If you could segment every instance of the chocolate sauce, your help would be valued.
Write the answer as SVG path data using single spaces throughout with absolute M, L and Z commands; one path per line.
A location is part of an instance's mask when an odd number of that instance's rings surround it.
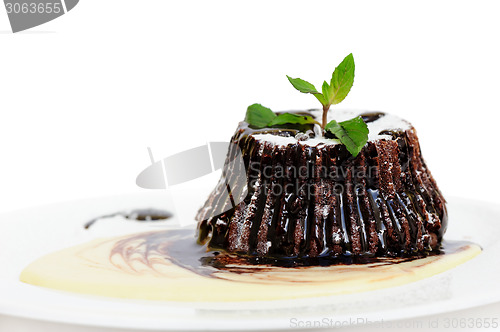
M 411 261 L 431 255 L 440 255 L 459 251 L 468 242 L 445 242 L 439 249 L 431 253 L 414 256 L 388 257 L 366 257 L 342 255 L 336 257 L 328 256 L 301 259 L 258 257 L 232 254 L 223 250 L 211 251 L 194 243 L 192 229 L 160 231 L 132 235 L 117 242 L 110 253 L 110 260 L 113 265 L 122 270 L 126 269 L 122 263 L 118 264 L 114 263 L 116 255 L 120 256 L 120 262 L 125 262 L 132 270 L 137 262 L 141 262 L 151 269 L 156 270 L 155 265 L 172 263 L 178 266 L 203 276 L 217 278 L 224 278 L 224 273 L 235 273 L 239 274 L 261 272 L 270 272 L 277 269 L 287 268 L 292 269 L 303 269 L 313 266 L 358 265 L 374 264 L 381 265 L 398 264 Z
M 381 112 L 367 112 L 360 114 L 360 115 L 364 122 L 367 123 L 373 122 L 377 120 L 385 115 L 385 113 Z
M 85 223 L 84 228 L 88 229 L 99 220 L 104 219 L 111 218 L 119 216 L 123 217 L 127 219 L 134 220 L 140 222 L 149 222 L 162 221 L 167 219 L 173 216 L 173 214 L 167 211 L 151 208 L 146 209 L 137 209 L 127 212 L 118 212 L 97 217 Z

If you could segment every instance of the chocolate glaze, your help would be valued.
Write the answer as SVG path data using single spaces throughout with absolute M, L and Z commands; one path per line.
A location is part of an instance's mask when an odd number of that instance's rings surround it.
M 385 113 L 381 112 L 368 112 L 360 115 L 365 123 L 369 123 L 377 120 L 385 115 Z
M 126 271 L 132 270 L 138 272 L 135 267 L 140 262 L 152 270 L 159 271 L 155 268 L 159 265 L 172 263 L 178 266 L 204 276 L 216 278 L 224 278 L 224 273 L 244 273 L 269 272 L 279 268 L 301 269 L 311 266 L 353 265 L 374 264 L 380 265 L 399 264 L 432 255 L 438 255 L 458 252 L 464 248 L 467 242 L 448 242 L 432 251 L 413 255 L 407 255 L 399 257 L 368 257 L 349 255 L 329 256 L 304 259 L 285 259 L 232 254 L 223 250 L 209 251 L 193 242 L 193 236 L 192 229 L 179 229 L 175 230 L 160 231 L 137 234 L 126 237 L 116 243 L 112 249 L 109 259 L 116 268 Z M 116 263 L 118 255 L 120 263 Z
M 437 249 L 448 224 L 445 201 L 423 159 L 415 129 L 382 131 L 390 137 L 368 142 L 356 158 L 352 157 L 343 145 L 320 145 L 313 147 L 297 143 L 283 146 L 255 139 L 254 134 L 265 133 L 282 136 L 296 136 L 302 129 L 292 128 L 275 128 L 251 129 L 246 122 L 242 122 L 233 136 L 228 154 L 228 160 L 240 149 L 243 156 L 245 170 L 225 169 L 226 174 L 246 174 L 248 193 L 240 204 L 214 217 L 208 217 L 212 209 L 232 204 L 225 196 L 220 194 L 222 188 L 216 188 L 198 214 L 198 243 L 207 245 L 211 249 L 223 249 L 235 254 L 263 259 L 297 261 L 345 256 L 361 257 L 421 255 Z M 369 123 L 384 117 L 383 113 L 360 114 Z M 230 197 L 240 197 L 243 188 L 232 188 Z M 271 190 L 273 186 L 290 188 L 277 194 Z M 270 175 L 261 171 L 266 167 L 273 169 Z M 295 173 L 296 168 L 307 170 L 304 174 Z M 284 176 L 278 176 L 278 170 L 284 170 Z M 337 186 L 343 187 L 342 191 L 336 190 Z
M 119 216 L 126 218 L 126 219 L 135 220 L 139 222 L 148 222 L 161 221 L 169 218 L 173 216 L 173 214 L 167 211 L 151 208 L 146 209 L 136 209 L 129 212 L 118 212 L 97 217 L 85 223 L 84 228 L 88 229 L 99 220 Z

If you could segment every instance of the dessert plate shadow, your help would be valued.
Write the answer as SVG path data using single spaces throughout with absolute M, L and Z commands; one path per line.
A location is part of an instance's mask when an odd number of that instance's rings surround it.
M 69 293 L 28 285 L 19 281 L 20 272 L 33 260 L 53 251 L 83 243 L 98 237 L 177 227 L 179 221 L 175 216 L 160 222 L 144 223 L 116 219 L 104 220 L 87 230 L 83 227 L 86 222 L 100 215 L 138 208 L 155 208 L 175 212 L 175 202 L 185 199 L 193 202 L 193 207 L 182 207 L 182 215 L 194 215 L 196 206 L 201 206 L 205 191 L 198 197 L 178 192 L 175 201 L 168 191 L 119 196 L 84 200 L 22 210 L 0 215 L 0 313 L 9 315 L 63 323 L 146 330 L 260 330 L 292 328 L 292 321 L 317 321 L 333 318 L 337 321 L 355 321 L 359 318 L 372 321 L 407 319 L 468 308 L 500 301 L 500 290 L 497 277 L 500 272 L 500 207 L 490 203 L 452 197 L 448 199 L 449 227 L 444 239 L 472 241 L 482 246 L 483 252 L 473 259 L 455 268 L 426 279 L 400 286 L 355 294 L 289 300 L 221 303 L 216 301 L 218 290 L 214 290 L 214 302 L 202 303 L 127 300 Z

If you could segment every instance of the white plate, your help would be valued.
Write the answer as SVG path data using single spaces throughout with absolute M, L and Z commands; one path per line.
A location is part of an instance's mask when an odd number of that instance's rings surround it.
M 172 202 L 167 191 L 137 195 L 119 196 L 66 203 L 5 214 L 0 218 L 0 313 L 4 314 L 66 323 L 147 330 L 239 330 L 288 329 L 294 322 L 330 319 L 354 322 L 359 318 L 375 321 L 411 318 L 457 310 L 500 301 L 500 288 L 498 282 L 500 261 L 500 208 L 491 204 L 457 198 L 449 198 L 449 230 L 444 238 L 452 240 L 468 240 L 480 244 L 485 251 L 469 262 L 451 270 L 411 284 L 369 292 L 347 295 L 296 300 L 242 303 L 178 303 L 126 300 L 80 295 L 36 287 L 18 281 L 19 274 L 27 264 L 44 254 L 88 240 L 96 235 L 96 231 L 84 232 L 82 226 L 86 221 L 96 216 L 125 209 L 147 207 L 173 209 Z M 124 226 L 120 232 L 136 230 L 135 226 Z M 106 232 L 110 229 L 101 226 L 99 231 Z M 176 223 L 174 219 L 164 224 Z

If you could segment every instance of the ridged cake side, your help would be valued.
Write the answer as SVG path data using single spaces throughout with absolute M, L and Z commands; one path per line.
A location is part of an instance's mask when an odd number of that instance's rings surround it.
M 222 194 L 227 190 L 226 180 L 220 182 L 198 214 L 198 242 L 212 248 L 261 257 L 327 257 L 344 255 L 365 256 L 395 256 L 405 254 L 421 254 L 437 248 L 446 229 L 447 217 L 445 201 L 421 155 L 418 139 L 414 127 L 401 131 L 386 132 L 387 138 L 369 141 L 356 158 L 352 158 L 343 145 L 320 145 L 312 147 L 299 142 L 285 145 L 255 138 L 242 123 L 231 141 L 228 161 L 241 150 L 243 157 L 245 169 L 226 169 L 227 176 L 247 176 L 247 188 L 238 187 L 232 188 L 230 197 Z M 276 134 L 295 136 L 296 132 L 292 130 L 281 130 Z M 241 195 L 242 202 L 232 209 L 231 204 Z M 211 218 L 213 210 L 226 212 Z

